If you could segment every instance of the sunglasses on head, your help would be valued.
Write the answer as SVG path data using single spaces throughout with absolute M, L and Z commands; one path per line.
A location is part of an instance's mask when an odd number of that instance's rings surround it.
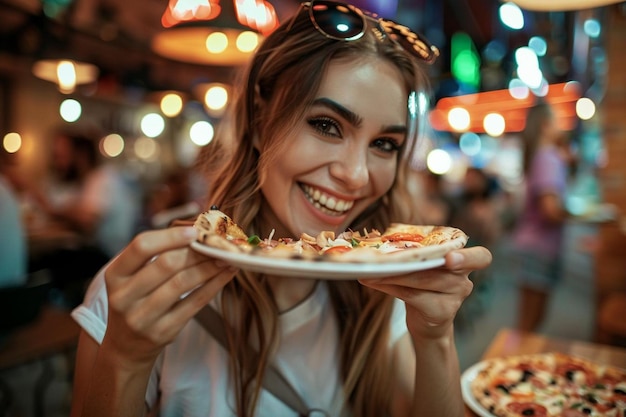
M 391 20 L 378 17 L 372 13 L 364 11 L 352 5 L 332 1 L 313 1 L 301 3 L 299 8 L 308 8 L 310 20 L 318 32 L 331 39 L 346 41 L 351 41 L 359 39 L 364 35 L 367 27 L 367 19 L 375 23 L 374 30 L 381 40 L 387 38 L 414 56 L 428 63 L 432 63 L 439 55 L 438 48 L 429 43 L 423 36 L 419 35 L 407 27 Z

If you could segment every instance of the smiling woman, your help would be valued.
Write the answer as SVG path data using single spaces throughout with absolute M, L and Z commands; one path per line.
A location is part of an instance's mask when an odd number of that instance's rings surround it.
M 83 304 L 72 313 L 84 328 L 77 357 L 73 416 L 139 416 L 146 408 L 167 416 L 296 416 L 296 412 L 263 389 L 263 379 L 277 368 L 311 410 L 323 410 L 325 415 L 389 416 L 430 415 L 461 416 L 463 411 L 453 327 L 456 312 L 473 287 L 467 274 L 488 265 L 492 256 L 482 247 L 451 251 L 430 269 L 412 272 L 388 270 L 375 279 L 354 276 L 343 280 L 304 279 L 297 269 L 286 276 L 267 269 L 261 273 L 234 269 L 210 253 L 201 254 L 189 248 L 197 233 L 196 228 L 176 227 L 142 233 L 95 278 Z M 437 50 L 426 46 L 419 54 L 415 45 L 429 45 L 421 36 L 394 23 L 371 18 L 351 5 L 329 1 L 304 2 L 296 15 L 267 38 L 252 59 L 225 123 L 206 150 L 210 179 L 209 201 L 238 223 L 244 236 L 275 234 L 285 238 L 358 230 L 386 229 L 392 222 L 416 223 L 414 205 L 419 196 L 411 194 L 407 181 L 421 119 L 416 108 L 416 93 L 428 87 L 423 66 Z M 226 349 L 192 319 L 207 304 L 218 310 Z M 338 36 L 329 24 L 347 24 L 351 37 Z

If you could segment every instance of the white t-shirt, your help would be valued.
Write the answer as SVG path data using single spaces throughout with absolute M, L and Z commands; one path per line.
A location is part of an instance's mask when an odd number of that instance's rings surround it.
M 166 417 L 234 417 L 234 396 L 229 385 L 227 352 L 195 320 L 191 320 L 172 343 L 165 348 L 153 369 L 146 394 L 146 402 L 152 408 L 160 395 L 160 415 Z M 338 370 L 338 325 L 331 308 L 327 286 L 321 280 L 312 295 L 297 306 L 280 315 L 281 342 L 274 364 L 309 406 L 327 411 L 329 416 L 340 416 L 343 399 Z M 107 298 L 103 275 L 101 271 L 93 281 L 87 293 L 84 303 L 73 311 L 72 316 L 96 341 L 101 342 L 106 329 L 107 311 Z M 297 417 L 297 413 L 289 408 L 268 392 L 262 391 L 256 417 Z M 390 348 L 403 335 L 407 333 L 404 304 L 400 300 L 396 300 L 391 320 Z

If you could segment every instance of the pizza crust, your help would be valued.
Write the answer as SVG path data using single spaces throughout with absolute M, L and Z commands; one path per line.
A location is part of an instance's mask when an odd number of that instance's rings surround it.
M 197 241 L 206 245 L 234 252 L 250 252 L 252 248 L 245 245 L 237 244 L 242 240 L 247 241 L 248 237 L 244 231 L 226 214 L 218 210 L 210 210 L 200 214 L 195 221 L 194 225 L 198 232 Z

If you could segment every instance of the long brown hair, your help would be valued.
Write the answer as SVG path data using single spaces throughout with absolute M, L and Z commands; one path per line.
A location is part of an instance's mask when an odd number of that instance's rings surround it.
M 282 25 L 264 41 L 245 72 L 230 112 L 230 119 L 224 121 L 217 138 L 204 152 L 210 175 L 210 204 L 216 204 L 251 234 L 261 230 L 258 214 L 264 202 L 260 188 L 276 157 L 304 115 L 319 87 L 326 69 L 332 60 L 351 59 L 357 62 L 364 57 L 377 57 L 394 64 L 402 75 L 408 99 L 412 92 L 426 90 L 427 76 L 418 62 L 395 44 L 378 39 L 370 29 L 360 40 L 351 42 L 328 39 L 316 31 L 303 10 L 293 21 Z M 360 285 L 355 281 L 329 281 L 328 288 L 340 330 L 340 376 L 343 383 L 346 407 L 353 415 L 378 417 L 389 413 L 393 377 L 390 373 L 389 340 L 389 327 L 393 298 Z M 261 381 L 267 365 L 278 344 L 278 310 L 264 276 L 242 272 L 223 289 L 221 303 L 224 317 L 229 325 L 230 355 L 230 372 L 235 392 L 237 416 L 252 417 L 260 393 Z M 414 150 L 417 133 L 408 138 L 399 159 L 395 182 L 387 193 L 355 221 L 354 229 L 370 228 L 384 229 L 391 221 L 408 222 L 416 221 L 406 181 L 410 168 L 407 162 Z M 251 343 L 259 348 L 258 358 L 249 358 L 242 347 Z M 258 149 L 252 145 L 256 139 Z

